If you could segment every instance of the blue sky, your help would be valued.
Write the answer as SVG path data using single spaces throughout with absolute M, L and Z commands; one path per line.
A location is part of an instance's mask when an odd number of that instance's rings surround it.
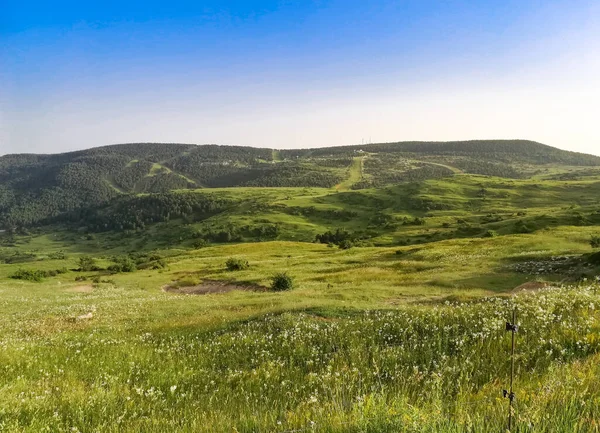
M 573 150 L 600 154 L 600 128 L 596 128 L 600 95 L 600 7 L 597 1 L 583 0 L 561 1 L 351 1 L 255 1 L 37 2 L 0 0 L 0 154 L 16 152 L 56 152 L 114 143 L 148 141 L 235 144 L 284 148 L 352 144 L 364 141 L 439 140 L 487 138 L 526 138 Z

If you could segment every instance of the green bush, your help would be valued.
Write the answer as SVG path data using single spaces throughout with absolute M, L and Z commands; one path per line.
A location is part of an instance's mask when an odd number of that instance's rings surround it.
M 591 247 L 595 249 L 598 248 L 600 248 L 600 235 L 595 235 L 591 237 L 590 242 Z
M 294 285 L 294 279 L 285 272 L 281 272 L 283 273 L 278 273 L 272 276 L 271 281 L 271 290 L 276 291 L 287 291 L 293 289 Z
M 97 270 L 96 265 L 95 259 L 89 256 L 85 255 L 80 257 L 78 262 L 80 271 L 88 272 L 90 271 Z
M 129 257 L 125 256 L 126 257 L 116 257 L 112 260 L 116 263 L 109 266 L 108 269 L 111 273 L 129 272 L 133 272 L 137 270 L 137 266 L 135 262 Z
M 344 240 L 340 242 L 339 247 L 340 249 L 344 249 L 344 250 L 352 248 L 354 245 L 352 241 L 348 240 Z
M 249 262 L 245 260 L 237 258 L 229 258 L 226 262 L 226 269 L 229 271 L 237 271 L 244 270 L 249 268 Z
M 137 269 L 140 270 L 148 270 L 146 269 L 156 270 L 163 269 L 167 267 L 167 262 L 163 259 L 158 259 L 160 260 L 156 260 L 147 262 L 143 262 L 139 264 L 137 264 Z
M 515 223 L 515 229 L 514 229 L 516 233 L 526 234 L 533 233 L 534 229 L 527 225 L 523 220 L 520 220 Z
M 200 238 L 202 239 L 198 239 L 193 242 L 192 247 L 195 249 L 200 249 L 205 247 L 208 245 L 208 241 L 204 239 Z
M 62 251 L 57 251 L 59 252 L 51 253 L 48 256 L 49 259 L 58 260 L 64 260 L 67 258 L 66 254 Z
M 46 276 L 44 271 L 36 270 L 28 270 L 18 269 L 10 278 L 29 281 L 40 282 Z
M 600 265 L 600 252 L 595 252 L 588 257 L 588 262 L 594 265 Z
M 45 278 L 49 277 L 53 277 L 57 275 L 66 273 L 68 269 L 64 268 L 53 270 L 27 270 L 19 269 L 9 278 L 29 281 L 40 282 Z
M 484 237 L 488 238 L 492 238 L 498 236 L 498 233 L 496 231 L 492 230 L 488 230 L 484 233 Z

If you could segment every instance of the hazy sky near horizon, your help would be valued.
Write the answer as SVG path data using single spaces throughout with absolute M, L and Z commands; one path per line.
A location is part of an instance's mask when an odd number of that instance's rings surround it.
M 0 154 L 20 152 L 52 153 L 125 142 L 172 142 L 232 144 L 286 148 L 413 140 L 446 140 L 499 138 L 531 139 L 565 149 L 600 154 L 600 2 L 596 0 L 439 0 L 357 1 L 353 0 L 207 1 L 105 1 L 101 2 L 0 0 Z

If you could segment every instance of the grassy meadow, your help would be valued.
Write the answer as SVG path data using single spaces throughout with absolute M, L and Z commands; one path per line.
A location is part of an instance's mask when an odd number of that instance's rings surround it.
M 506 431 L 508 400 L 501 396 L 510 379 L 510 334 L 503 328 L 516 308 L 520 328 L 517 334 L 515 432 L 600 432 L 600 269 L 589 240 L 600 233 L 600 180 L 596 176 L 554 181 L 552 171 L 526 181 L 466 175 L 384 188 L 351 191 L 346 183 L 333 188 L 242 188 L 198 190 L 198 194 L 217 195 L 237 203 L 224 212 L 200 221 L 167 221 L 136 232 L 92 234 L 53 226 L 4 238 L 0 266 L 0 431 L 5 432 L 495 432 Z M 277 225 L 276 236 L 223 243 L 197 244 L 198 232 L 259 225 Z M 166 287 L 194 287 L 215 280 L 239 285 L 239 290 L 195 295 L 164 291 Z M 348 248 L 314 242 L 315 235 L 338 228 L 357 234 Z M 271 276 L 284 271 L 295 280 L 292 291 L 270 291 Z M 137 268 L 127 272 L 109 270 L 124 257 L 138 258 Z M 45 272 L 39 282 L 13 278 L 17 272 Z M 230 257 L 249 262 L 246 269 L 230 271 L 225 265 Z M 360 175 L 362 159 L 354 158 L 350 171 L 355 181 Z M 81 270 L 81 257 L 92 257 L 96 267 Z

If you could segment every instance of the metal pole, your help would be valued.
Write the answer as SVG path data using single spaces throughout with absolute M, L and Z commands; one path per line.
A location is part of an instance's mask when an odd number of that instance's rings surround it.
M 511 350 L 511 362 L 510 385 L 509 390 L 503 390 L 504 397 L 509 399 L 508 427 L 508 431 L 512 433 L 513 421 L 513 406 L 515 398 L 514 389 L 515 361 L 516 339 L 516 335 L 515 335 L 518 330 L 518 326 L 516 322 L 516 307 L 513 307 L 512 323 L 506 321 L 506 331 L 510 332 L 512 333 Z
M 510 386 L 508 394 L 505 390 L 505 396 L 507 396 L 509 400 L 508 429 L 511 433 L 513 425 L 513 404 L 515 397 L 513 386 L 514 383 L 515 365 L 516 333 L 518 329 L 516 322 L 516 309 L 514 307 L 512 317 L 512 323 L 506 323 L 506 330 L 512 332 L 511 351 L 511 365 Z

